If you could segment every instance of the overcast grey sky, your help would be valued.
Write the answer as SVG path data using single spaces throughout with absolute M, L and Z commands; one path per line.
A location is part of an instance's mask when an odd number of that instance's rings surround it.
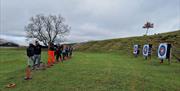
M 66 19 L 66 23 L 70 25 L 72 29 L 70 35 L 66 37 L 68 42 L 78 42 L 92 40 L 100 40 L 105 39 L 125 37 L 134 36 L 139 36 L 145 34 L 145 30 L 141 28 L 146 21 L 153 22 L 155 24 L 154 28 L 150 30 L 149 34 L 173 31 L 179 29 L 180 29 L 180 0 L 0 0 L 0 32 L 1 30 L 0 38 L 5 38 L 5 39 L 24 44 L 26 44 L 25 37 L 24 26 L 28 24 L 30 17 L 34 16 L 37 14 L 45 14 L 43 15 L 56 14 L 56 15 L 61 14 Z

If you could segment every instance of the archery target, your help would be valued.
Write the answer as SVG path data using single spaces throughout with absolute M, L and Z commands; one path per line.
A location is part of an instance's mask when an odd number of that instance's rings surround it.
M 168 48 L 167 43 L 162 43 L 159 45 L 158 52 L 158 57 L 161 59 L 166 59 L 167 55 L 167 46 Z
M 144 45 L 143 50 L 143 54 L 144 56 L 148 56 L 149 52 L 149 45 L 145 44 L 147 45 Z
M 138 54 L 138 45 L 134 45 L 134 49 L 133 53 L 136 54 Z

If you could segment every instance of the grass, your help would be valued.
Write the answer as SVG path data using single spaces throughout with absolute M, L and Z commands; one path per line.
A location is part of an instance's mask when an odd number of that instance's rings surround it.
M 159 64 L 158 58 L 154 58 L 150 61 L 145 61 L 142 57 L 134 58 L 133 56 L 129 55 L 114 53 L 106 53 L 84 52 L 74 52 L 73 58 L 63 63 L 56 64 L 55 66 L 46 70 L 33 71 L 33 79 L 29 81 L 23 80 L 25 73 L 24 73 L 26 65 L 26 55 L 24 50 L 6 49 L 0 49 L 0 87 L 0 91 L 180 91 L 180 63 L 173 63 L 169 65 L 167 61 L 163 64 Z M 4 86 L 12 81 L 18 85 L 14 88 L 5 88 Z M 47 58 L 46 52 L 43 52 L 42 59 L 45 63 Z

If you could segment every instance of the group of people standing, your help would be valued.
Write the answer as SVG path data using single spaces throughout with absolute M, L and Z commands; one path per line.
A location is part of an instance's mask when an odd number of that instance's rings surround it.
M 71 58 L 73 50 L 72 46 L 68 45 L 55 45 L 51 42 L 49 42 L 48 47 L 48 56 L 47 67 L 54 66 L 52 65 L 58 62 L 62 62 L 68 58 Z M 42 62 L 41 61 L 41 50 L 42 46 L 40 45 L 38 41 L 35 41 L 35 45 L 34 45 L 31 43 L 30 43 L 28 48 L 27 49 L 28 63 L 28 67 L 32 67 L 32 69 L 39 69 Z
M 47 67 L 49 67 L 53 65 L 54 63 L 62 61 L 60 62 L 62 62 L 68 58 L 71 58 L 73 50 L 73 47 L 69 45 L 56 45 L 56 46 L 51 42 L 50 41 L 48 48 L 48 58 Z

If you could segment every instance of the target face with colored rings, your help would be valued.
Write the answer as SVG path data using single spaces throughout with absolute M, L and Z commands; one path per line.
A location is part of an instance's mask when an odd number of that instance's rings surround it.
M 158 52 L 158 57 L 161 59 L 165 59 L 166 58 L 167 50 L 167 43 L 162 43 L 159 45 Z
M 163 44 L 161 47 L 160 45 L 160 49 L 159 52 L 160 56 L 161 56 L 165 55 L 166 51 L 166 48 Z
M 134 45 L 134 49 L 133 53 L 136 54 L 137 54 L 138 50 L 138 45 Z
M 149 49 L 149 45 L 144 45 L 143 50 L 143 54 L 144 56 L 148 56 Z

